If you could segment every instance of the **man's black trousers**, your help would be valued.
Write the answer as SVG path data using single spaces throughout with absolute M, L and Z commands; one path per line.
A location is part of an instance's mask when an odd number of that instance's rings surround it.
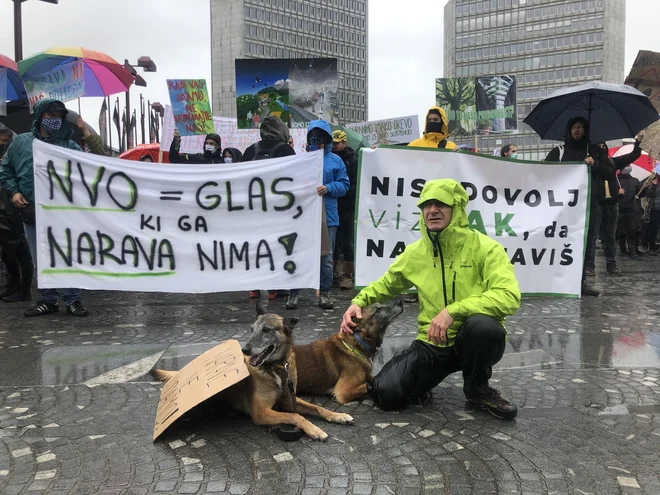
M 376 405 L 384 409 L 396 409 L 404 407 L 417 397 L 434 388 L 451 373 L 462 371 L 464 382 L 464 393 L 470 398 L 478 398 L 487 393 L 489 379 L 492 374 L 492 366 L 502 358 L 506 344 L 506 332 L 502 325 L 493 318 L 485 315 L 474 315 L 467 318 L 459 330 L 453 347 L 437 347 L 431 343 L 415 340 L 410 347 L 392 358 L 375 377 L 373 383 L 368 384 L 368 391 Z

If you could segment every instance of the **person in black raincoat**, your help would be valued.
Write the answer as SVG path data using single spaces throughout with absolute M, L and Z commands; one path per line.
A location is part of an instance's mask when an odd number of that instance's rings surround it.
M 624 167 L 619 176 L 619 180 L 623 193 L 620 197 L 619 202 L 619 214 L 617 231 L 617 235 L 621 252 L 628 255 L 631 259 L 640 259 L 641 253 L 639 250 L 639 241 L 643 226 L 643 211 L 640 198 L 646 193 L 646 190 L 642 191 L 642 186 L 639 180 L 631 175 L 632 167 L 629 165 Z
M 175 130 L 173 140 L 169 152 L 169 159 L 171 163 L 204 164 L 215 164 L 224 162 L 222 155 L 221 140 L 220 136 L 214 133 L 210 133 L 206 137 L 204 145 L 204 152 L 190 155 L 188 154 L 180 154 L 180 145 L 181 137 L 177 129 Z
M 238 149 L 229 147 L 223 150 L 222 155 L 224 163 L 237 163 L 241 161 L 242 157 L 242 153 Z
M 240 161 L 244 162 L 263 159 L 291 156 L 296 154 L 292 147 L 288 143 L 290 136 L 288 128 L 277 116 L 269 115 L 263 121 L 260 128 L 260 135 L 262 140 L 255 143 L 246 149 Z
M 588 285 L 586 281 L 587 275 L 595 274 L 595 241 L 600 228 L 602 213 L 600 206 L 605 197 L 605 181 L 616 177 L 613 163 L 608 158 L 603 150 L 589 142 L 589 123 L 583 117 L 574 117 L 567 122 L 565 143 L 552 149 L 544 161 L 563 162 L 579 162 L 584 161 L 588 166 L 591 179 L 590 215 L 583 269 L 582 295 L 599 296 L 599 292 Z

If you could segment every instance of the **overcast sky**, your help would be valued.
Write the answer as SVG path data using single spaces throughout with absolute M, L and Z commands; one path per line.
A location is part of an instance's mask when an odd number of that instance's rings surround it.
M 211 83 L 209 0 L 114 0 L 110 1 L 86 0 L 60 0 L 58 6 L 35 0 L 23 3 L 23 51 L 25 57 L 53 46 L 78 45 L 107 53 L 121 63 L 126 59 L 135 64 L 139 56 L 148 55 L 157 63 L 158 73 L 142 74 L 148 84 L 148 88 L 137 88 L 132 91 L 132 106 L 137 105 L 141 90 L 145 98 L 165 104 L 169 101 L 165 81 L 169 78 L 205 78 Z M 404 8 L 398 0 L 370 0 L 369 6 L 369 120 L 424 113 L 434 102 L 434 78 L 443 76 L 443 0 L 407 0 Z M 657 21 L 660 17 L 660 0 L 627 0 L 626 39 L 626 75 L 640 49 L 660 51 L 660 38 L 657 34 Z M 5 0 L 0 3 L 0 54 L 14 58 L 13 29 L 13 2 Z M 83 115 L 95 128 L 102 99 L 98 98 L 84 98 L 82 108 Z M 77 110 L 77 102 L 68 102 L 70 107 Z

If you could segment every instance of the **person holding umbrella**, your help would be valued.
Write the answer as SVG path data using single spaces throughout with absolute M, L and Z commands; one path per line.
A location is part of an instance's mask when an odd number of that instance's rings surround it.
M 37 139 L 53 145 L 78 151 L 82 151 L 78 144 L 71 140 L 72 131 L 65 118 L 68 112 L 64 104 L 58 100 L 46 98 L 37 102 L 34 107 L 34 120 L 31 132 L 21 134 L 13 140 L 3 159 L 0 168 L 0 182 L 12 198 L 12 202 L 17 208 L 24 225 L 25 234 L 32 257 L 35 272 L 37 272 L 37 239 L 35 219 L 34 177 L 33 164 L 33 141 Z M 54 313 L 59 310 L 58 301 L 58 289 L 40 289 L 40 298 L 36 305 L 23 313 L 27 317 L 34 317 Z M 77 288 L 65 288 L 59 290 L 67 309 L 67 313 L 76 316 L 87 316 L 88 312 L 84 307 L 81 300 L 81 291 Z
M 589 167 L 589 173 L 591 174 L 592 188 L 589 225 L 587 237 L 584 264 L 583 268 L 582 295 L 599 296 L 600 292 L 586 284 L 586 278 L 589 273 L 589 268 L 595 266 L 595 238 L 599 231 L 602 214 L 600 204 L 605 198 L 605 181 L 609 178 L 616 179 L 614 166 L 609 160 L 605 152 L 596 146 L 589 143 L 589 123 L 584 117 L 574 117 L 569 120 L 566 126 L 565 144 L 553 148 L 546 157 L 544 161 L 561 162 L 575 162 L 584 161 Z

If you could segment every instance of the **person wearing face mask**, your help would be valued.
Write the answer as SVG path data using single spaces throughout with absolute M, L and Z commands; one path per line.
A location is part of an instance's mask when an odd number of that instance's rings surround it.
M 33 143 L 35 139 L 60 147 L 81 151 L 80 146 L 70 139 L 73 133 L 69 124 L 64 119 L 68 112 L 64 104 L 58 100 L 46 98 L 39 101 L 34 105 L 34 120 L 31 132 L 24 133 L 14 138 L 2 161 L 0 168 L 0 182 L 12 197 L 12 202 L 17 208 L 24 225 L 25 234 L 32 257 L 34 272 L 38 274 L 37 265 L 37 240 L 35 220 L 35 213 L 33 157 Z M 36 305 L 23 314 L 27 317 L 34 317 L 54 313 L 59 310 L 58 299 L 60 294 L 67 308 L 67 313 L 74 316 L 87 316 L 87 312 L 82 303 L 80 289 L 74 288 L 61 289 L 40 289 L 40 298 Z
M 451 141 L 447 140 L 448 134 L 448 121 L 444 110 L 440 107 L 434 106 L 429 109 L 426 116 L 426 121 L 425 130 L 422 137 L 409 143 L 408 146 L 415 147 L 457 149 L 456 144 Z
M 223 150 L 222 154 L 224 163 L 236 163 L 240 162 L 242 157 L 242 153 L 238 149 L 234 148 L 230 148 L 228 147 Z
M 469 229 L 467 212 L 468 196 L 462 185 L 451 179 L 427 180 L 419 198 L 421 239 L 407 246 L 391 265 L 385 274 L 358 293 L 343 316 L 340 333 L 351 335 L 362 315 L 362 309 L 373 304 L 386 302 L 415 285 L 419 295 L 418 333 L 415 341 L 405 350 L 393 357 L 372 380 L 366 383 L 366 389 L 376 405 L 384 409 L 398 409 L 420 399 L 425 400 L 432 389 L 454 372 L 463 371 L 463 391 L 467 400 L 502 419 L 514 419 L 518 408 L 489 385 L 493 366 L 502 358 L 506 345 L 505 318 L 519 310 L 521 296 L 514 269 L 502 245 L 478 231 Z
M 517 159 L 518 154 L 517 153 L 517 147 L 513 144 L 508 144 L 504 146 L 503 146 L 500 151 L 500 156 L 503 157 L 513 159 Z
M 169 159 L 171 163 L 202 164 L 210 164 L 225 163 L 221 151 L 221 139 L 219 135 L 215 133 L 211 133 L 206 136 L 204 144 L 204 149 L 203 153 L 191 154 L 180 154 L 180 145 L 181 137 L 179 132 L 175 129 L 172 143 L 169 152 Z

